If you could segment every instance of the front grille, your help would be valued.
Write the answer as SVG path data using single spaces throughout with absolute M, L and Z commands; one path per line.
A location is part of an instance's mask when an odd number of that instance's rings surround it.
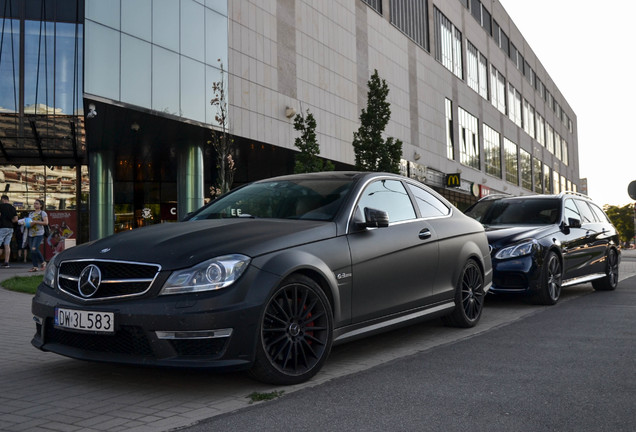
M 46 328 L 45 342 L 72 347 L 95 353 L 123 354 L 145 356 L 152 356 L 153 354 L 149 341 L 141 329 L 133 326 L 121 326 L 114 335 L 106 335 L 82 333 L 67 331 L 55 328 L 52 324 L 52 320 L 48 318 Z
M 85 300 L 100 300 L 140 295 L 147 292 L 161 268 L 159 265 L 153 264 L 98 260 L 82 260 L 80 261 L 66 261 L 61 263 L 58 275 L 58 285 L 61 290 L 75 297 Z M 80 277 L 85 268 L 90 265 L 94 265 L 99 268 L 101 275 L 96 291 L 89 296 L 81 293 L 79 287 Z

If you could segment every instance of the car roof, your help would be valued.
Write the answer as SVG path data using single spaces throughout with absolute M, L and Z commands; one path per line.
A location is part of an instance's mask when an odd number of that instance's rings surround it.
M 539 199 L 544 199 L 548 198 L 557 199 L 562 199 L 568 196 L 583 199 L 592 202 L 594 201 L 586 195 L 576 192 L 569 191 L 565 191 L 558 194 L 539 194 L 531 195 L 515 196 L 503 194 L 490 195 L 481 199 L 480 201 L 497 200 L 516 200 Z

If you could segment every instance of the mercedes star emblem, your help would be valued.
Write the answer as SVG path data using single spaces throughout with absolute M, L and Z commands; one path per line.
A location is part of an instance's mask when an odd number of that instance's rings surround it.
M 78 282 L 78 290 L 81 295 L 85 298 L 89 298 L 93 296 L 97 291 L 100 285 L 102 276 L 99 267 L 93 264 L 90 264 L 82 270 Z

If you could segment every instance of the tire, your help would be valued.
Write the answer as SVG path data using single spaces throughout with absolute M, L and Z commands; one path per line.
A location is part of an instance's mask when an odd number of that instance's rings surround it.
M 547 305 L 553 305 L 557 303 L 560 297 L 562 281 L 562 265 L 558 255 L 554 252 L 549 252 L 546 259 L 543 263 L 538 291 L 533 299 L 536 304 Z
M 615 290 L 618 284 L 619 268 L 618 255 L 615 249 L 610 249 L 607 256 L 607 261 L 606 276 L 600 279 L 592 281 L 593 288 L 598 291 L 610 291 Z
M 484 304 L 485 293 L 483 272 L 477 263 L 472 259 L 467 261 L 462 270 L 459 278 L 455 292 L 455 307 L 452 313 L 442 318 L 445 325 L 456 327 L 465 328 L 474 327 L 480 320 Z
M 332 343 L 333 325 L 333 317 L 330 303 L 320 287 L 315 281 L 305 276 L 299 274 L 287 277 L 268 299 L 259 326 L 255 362 L 250 372 L 253 378 L 266 383 L 278 385 L 291 385 L 301 383 L 308 380 L 318 372 L 329 355 Z

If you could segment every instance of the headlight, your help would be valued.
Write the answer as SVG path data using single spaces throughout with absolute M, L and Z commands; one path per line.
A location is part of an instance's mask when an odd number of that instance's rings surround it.
M 504 248 L 497 252 L 495 256 L 496 259 L 506 259 L 511 258 L 518 257 L 531 254 L 536 244 L 536 240 L 529 240 L 518 244 Z
M 59 255 L 55 255 L 47 264 L 43 277 L 43 283 L 52 288 L 56 288 L 56 278 L 58 258 Z
M 215 258 L 198 264 L 190 268 L 174 272 L 168 279 L 161 290 L 160 295 L 169 294 L 176 294 L 197 292 L 221 289 L 229 286 L 237 280 L 243 273 L 250 262 L 250 258 L 243 255 L 235 254 Z

